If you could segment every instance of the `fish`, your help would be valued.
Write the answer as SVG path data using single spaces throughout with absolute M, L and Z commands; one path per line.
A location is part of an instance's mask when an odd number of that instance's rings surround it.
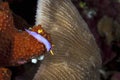
M 76 8 L 71 1 L 72 0 L 38 0 L 37 3 L 37 5 L 35 23 L 36 26 L 40 24 L 43 28 L 44 29 L 51 35 L 52 41 L 54 43 L 54 47 L 53 45 L 52 49 L 55 55 L 54 56 L 48 55 L 50 54 L 45 54 L 45 57 L 43 61 L 39 64 L 36 64 L 40 66 L 38 67 L 36 72 L 31 80 L 100 80 L 100 76 L 99 69 L 101 68 L 102 62 L 100 52 L 100 50 L 97 44 L 96 43 L 95 39 L 88 27 L 88 26 L 84 20 L 81 16 Z M 27 76 L 26 76 L 26 77 L 30 78 Z

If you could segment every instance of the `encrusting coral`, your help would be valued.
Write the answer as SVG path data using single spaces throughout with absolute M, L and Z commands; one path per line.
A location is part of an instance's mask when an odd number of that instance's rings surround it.
M 0 80 L 11 80 L 11 71 L 9 69 L 5 68 L 0 68 Z
M 39 42 L 33 37 L 30 35 L 25 31 L 19 31 L 19 30 L 15 28 L 14 22 L 11 10 L 10 11 L 9 6 L 7 2 L 4 2 L 0 3 L 0 80 L 12 80 L 10 79 L 11 75 L 11 71 L 8 69 L 4 67 L 17 66 L 23 64 L 27 62 L 31 59 L 41 55 L 42 53 L 43 55 L 46 51 L 45 45 L 43 43 Z M 40 25 L 36 26 L 35 26 L 30 30 L 35 32 L 42 31 L 40 32 L 38 33 L 40 34 L 49 41 L 51 41 L 50 38 L 49 34 L 44 31 Z

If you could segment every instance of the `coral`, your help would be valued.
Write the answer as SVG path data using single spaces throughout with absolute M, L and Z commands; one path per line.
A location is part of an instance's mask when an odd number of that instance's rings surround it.
M 113 20 L 110 18 L 106 16 L 104 16 L 99 22 L 97 27 L 98 29 L 98 31 L 100 35 L 101 36 L 105 38 L 106 38 L 106 42 L 109 46 L 113 40 L 113 30 L 112 32 L 113 28 Z
M 30 35 L 25 31 L 19 31 L 19 30 L 15 28 L 14 22 L 11 10 L 10 11 L 9 6 L 7 2 L 4 2 L 0 3 L 0 80 L 10 80 L 11 72 L 7 69 L 3 67 L 17 66 L 23 64 L 27 62 L 31 59 L 41 55 L 42 53 L 43 55 L 46 51 L 45 45 L 43 43 L 39 42 L 33 37 Z M 38 32 L 39 30 L 43 30 L 41 31 L 43 32 L 39 33 L 40 34 L 44 37 L 50 41 L 50 37 L 48 33 L 47 33 L 42 29 L 41 25 L 37 25 L 39 26 L 33 26 L 35 27 L 31 28 L 31 31 Z
M 0 80 L 11 80 L 11 71 L 8 69 L 4 68 L 0 68 Z

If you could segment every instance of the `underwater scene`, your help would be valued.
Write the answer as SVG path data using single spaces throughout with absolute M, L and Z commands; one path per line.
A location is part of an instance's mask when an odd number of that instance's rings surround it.
M 0 0 L 0 80 L 120 80 L 120 0 Z

